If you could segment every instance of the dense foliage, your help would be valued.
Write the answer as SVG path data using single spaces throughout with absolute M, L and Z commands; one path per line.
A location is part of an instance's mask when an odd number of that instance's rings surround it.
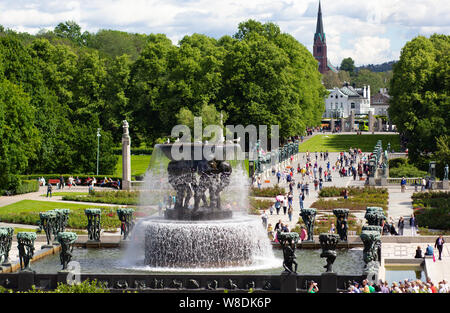
M 279 125 L 281 138 L 303 134 L 307 126 L 319 125 L 324 108 L 325 89 L 321 83 L 316 61 L 308 50 L 290 35 L 281 32 L 277 25 L 250 20 L 240 24 L 235 35 L 216 39 L 200 34 L 185 36 L 176 46 L 163 34 L 134 34 L 111 30 L 101 30 L 96 33 L 82 32 L 80 26 L 71 21 L 58 24 L 53 31 L 41 31 L 36 35 L 20 33 L 0 27 L 0 189 L 15 190 L 20 184 L 17 174 L 44 173 L 95 173 L 97 153 L 97 129 L 101 128 L 99 174 L 112 175 L 118 159 L 113 150 L 120 145 L 122 120 L 129 120 L 133 146 L 138 148 L 143 143 L 150 147 L 170 136 L 172 127 L 193 115 L 212 116 L 217 123 L 217 112 L 222 112 L 229 125 Z
M 412 195 L 414 212 L 419 226 L 422 227 L 433 229 L 450 230 L 450 192 L 423 192 L 421 193 L 415 193 Z
M 406 158 L 395 158 L 390 160 L 389 161 L 389 177 L 399 178 L 400 177 L 423 177 L 427 176 L 427 172 L 419 169 L 417 167 L 412 164 L 410 164 Z
M 450 161 L 450 155 L 448 144 L 450 133 L 448 125 L 450 125 L 450 100 L 449 96 L 450 84 L 450 36 L 435 34 L 428 38 L 421 36 L 416 37 L 405 45 L 402 50 L 399 62 L 394 65 L 394 72 L 390 90 L 391 96 L 389 114 L 392 120 L 407 143 L 409 157 L 411 161 L 423 170 L 427 170 L 428 160 L 437 160 L 437 176 L 442 178 L 444 165 Z

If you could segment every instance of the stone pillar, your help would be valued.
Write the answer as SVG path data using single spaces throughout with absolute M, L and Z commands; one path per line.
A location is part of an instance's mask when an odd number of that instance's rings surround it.
M 355 115 L 354 111 L 351 111 L 350 120 L 350 127 L 349 131 L 353 131 L 354 129 L 355 119 Z
M 343 118 L 340 119 L 341 125 L 341 130 L 342 132 L 346 131 L 345 126 L 345 119 Z
M 331 118 L 330 127 L 330 131 L 332 132 L 334 130 L 335 126 L 335 122 L 334 118 Z
M 130 148 L 131 142 L 129 134 L 128 125 L 129 127 L 128 123 L 125 119 L 123 122 L 122 151 L 122 189 L 125 190 L 130 190 L 131 188 L 131 155 Z
M 369 119 L 368 117 L 369 121 L 368 121 L 369 123 L 369 132 L 373 132 L 374 130 L 374 119 L 371 111 L 369 111 Z
M 381 118 L 378 118 L 378 131 L 380 131 L 380 133 L 383 129 L 383 122 Z

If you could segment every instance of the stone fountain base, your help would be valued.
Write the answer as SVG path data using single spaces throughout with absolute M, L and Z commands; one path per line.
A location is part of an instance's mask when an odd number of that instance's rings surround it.
M 186 210 L 166 209 L 164 213 L 165 218 L 169 220 L 175 220 L 194 221 L 211 220 L 215 220 L 232 219 L 232 210 L 217 210 L 213 211 L 208 209 L 200 209 L 196 211 L 190 210 Z
M 144 265 L 159 268 L 189 268 L 193 269 L 239 267 L 252 265 L 273 255 L 272 248 L 259 218 L 240 216 L 234 218 L 225 220 L 197 221 L 180 221 L 161 219 L 149 219 L 139 225 L 141 231 L 137 230 L 144 238 L 134 238 L 138 241 L 144 240 Z

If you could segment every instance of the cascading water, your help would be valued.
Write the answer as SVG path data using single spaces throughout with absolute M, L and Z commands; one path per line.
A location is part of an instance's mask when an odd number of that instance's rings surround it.
M 158 213 L 148 218 L 139 220 L 134 228 L 126 255 L 126 264 L 136 269 L 152 271 L 236 271 L 279 267 L 282 261 L 274 256 L 271 245 L 259 216 L 247 215 L 248 202 L 248 180 L 243 167 L 243 162 L 235 160 L 220 161 L 216 154 L 224 149 L 224 144 L 215 149 L 215 155 L 208 160 L 190 161 L 174 161 L 170 154 L 171 145 L 156 145 L 152 156 L 151 163 L 144 179 L 144 185 L 141 191 L 141 205 L 158 209 Z

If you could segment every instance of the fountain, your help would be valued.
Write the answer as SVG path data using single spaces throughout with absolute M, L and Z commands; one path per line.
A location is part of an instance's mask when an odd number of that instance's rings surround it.
M 253 217 L 247 214 L 248 204 L 248 180 L 242 163 L 237 157 L 240 146 L 235 144 L 184 143 L 179 145 L 175 144 L 156 144 L 145 179 L 144 190 L 141 191 L 141 204 L 149 208 L 164 207 L 164 214 L 157 214 L 137 222 L 131 234 L 127 256 L 128 262 L 145 270 L 164 271 L 247 270 L 253 266 L 259 268 L 279 266 L 279 260 L 275 258 L 270 242 L 259 218 Z M 175 151 L 180 151 L 183 157 L 177 159 Z

